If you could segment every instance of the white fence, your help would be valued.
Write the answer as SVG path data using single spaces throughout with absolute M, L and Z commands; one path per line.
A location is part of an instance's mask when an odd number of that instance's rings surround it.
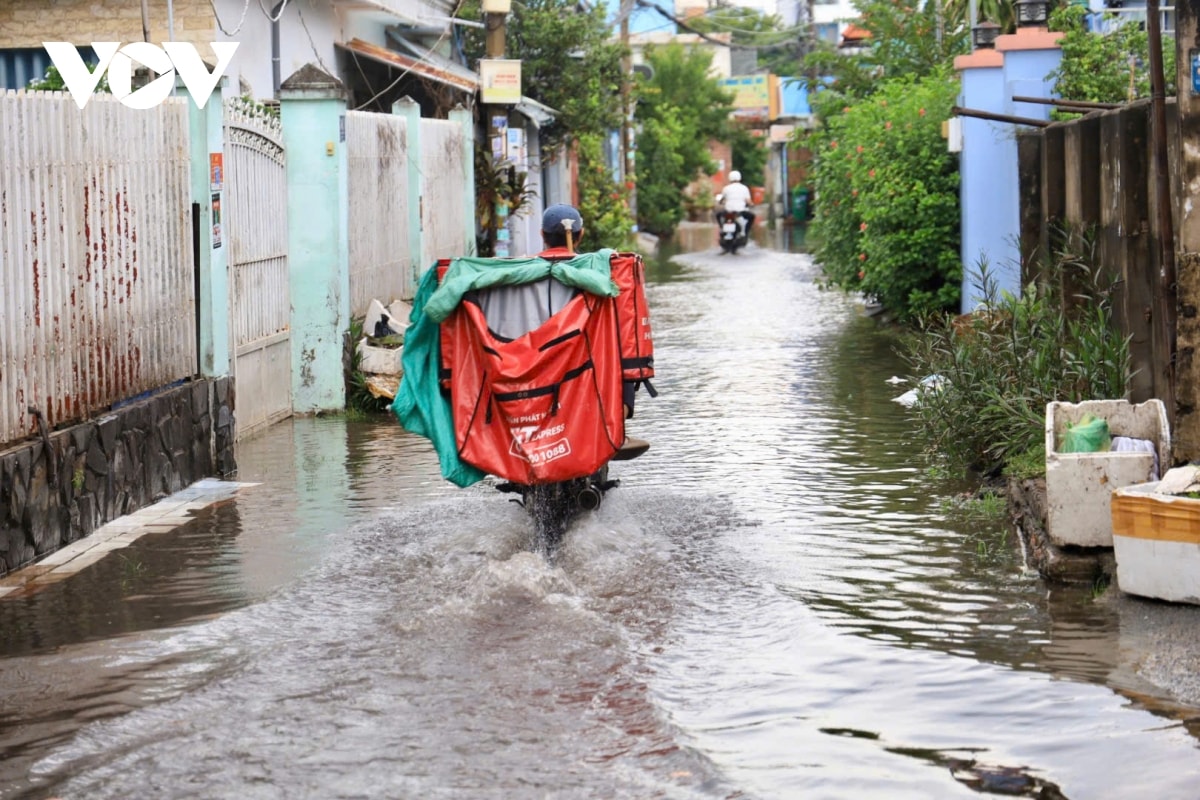
M 466 133 L 461 124 L 453 121 L 422 119 L 420 135 L 421 146 L 422 206 L 421 210 L 423 262 L 420 266 L 422 271 L 439 258 L 474 255 L 474 247 L 468 247 L 465 231 L 473 230 L 473 220 L 468 220 L 463 196 L 467 166 L 464 155 Z
M 348 168 L 348 211 L 349 279 L 352 317 L 362 317 L 372 299 L 378 299 L 385 305 L 398 298 L 410 299 L 415 291 L 415 275 L 408 227 L 408 140 L 405 117 L 370 112 L 348 111 L 346 121 Z
M 51 426 L 80 422 L 118 402 L 198 373 L 197 275 L 193 255 L 189 99 L 172 97 L 154 110 L 132 110 L 106 95 L 96 95 L 81 112 L 65 94 L 10 92 L 0 94 L 0 446 L 36 433 L 35 406 Z M 411 299 L 418 275 L 438 258 L 470 254 L 474 250 L 469 121 L 420 119 L 417 131 L 413 116 L 346 112 L 351 315 L 362 316 L 370 300 Z M 225 108 L 224 189 L 214 231 L 228 256 L 229 314 L 218 308 L 206 324 L 228 324 L 238 402 L 239 436 L 291 413 L 292 301 L 288 257 L 286 154 L 278 118 L 233 99 Z M 410 165 L 408 144 L 420 153 Z
M 110 97 L 97 95 L 82 111 L 64 94 L 8 92 L 0 94 L 0 443 L 21 438 L 37 430 L 28 407 L 38 407 L 50 425 L 79 420 L 118 401 L 196 373 L 195 299 L 191 234 L 187 99 L 169 99 L 153 111 L 130 110 Z

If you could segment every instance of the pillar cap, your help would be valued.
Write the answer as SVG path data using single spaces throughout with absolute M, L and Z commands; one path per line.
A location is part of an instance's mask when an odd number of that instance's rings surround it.
M 998 68 L 1004 65 L 1004 55 L 996 49 L 987 48 L 977 50 L 971 54 L 957 56 L 954 60 L 954 68 L 959 71 L 967 69 L 986 68 Z
M 299 69 L 280 84 L 280 99 L 344 99 L 348 96 L 344 85 L 337 79 L 310 63 Z
M 1060 39 L 1065 35 L 1061 32 L 1051 32 L 1046 28 L 1040 27 L 1017 28 L 1016 33 L 999 36 L 995 42 L 995 49 L 999 51 L 1048 50 L 1061 48 Z

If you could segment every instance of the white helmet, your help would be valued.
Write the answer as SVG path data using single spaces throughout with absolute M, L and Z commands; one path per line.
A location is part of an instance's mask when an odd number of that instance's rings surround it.
M 732 170 L 729 174 L 729 180 L 732 182 L 741 182 L 741 175 L 740 171 Z

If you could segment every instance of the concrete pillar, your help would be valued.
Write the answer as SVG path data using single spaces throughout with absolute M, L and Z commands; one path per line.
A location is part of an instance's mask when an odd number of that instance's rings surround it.
M 962 116 L 962 150 L 960 158 L 961 250 L 963 273 L 961 309 L 965 314 L 977 307 L 985 298 L 981 281 L 981 269 L 985 265 L 997 288 L 1020 294 L 1020 255 L 1017 245 L 1019 229 L 1016 164 L 1018 154 L 1011 124 Z M 994 49 L 980 49 L 971 54 L 957 57 L 954 66 L 961 74 L 961 107 L 1002 114 L 1007 112 L 1004 89 L 1003 56 Z
M 421 120 L 419 104 L 410 97 L 406 96 L 392 103 L 392 114 L 403 118 L 405 122 L 405 149 L 407 173 L 406 224 L 408 228 L 408 236 L 411 266 L 411 273 L 405 282 L 410 300 L 421 276 L 430 265 L 424 263 L 423 230 L 421 215 L 422 202 L 421 163 Z
M 1173 436 L 1173 456 L 1177 464 L 1200 458 L 1200 359 L 1196 356 L 1200 343 L 1200 161 L 1194 155 L 1200 148 L 1200 0 L 1188 0 L 1176 4 L 1176 57 L 1178 148 L 1178 180 L 1173 186 L 1178 216 L 1175 224 L 1177 305 L 1175 386 L 1176 390 Z
M 344 340 L 350 321 L 349 280 L 347 166 L 345 139 L 345 91 L 341 82 L 310 64 L 295 73 L 281 84 L 280 101 L 283 134 L 287 157 L 290 283 L 292 300 L 291 332 L 293 375 L 293 410 L 302 414 L 343 409 L 345 395 L 342 362 Z
M 1057 32 L 1052 33 L 1041 27 L 1017 28 L 1015 33 L 996 37 L 995 50 L 1002 55 L 1006 96 L 1007 113 L 1020 117 L 1049 120 L 1052 105 L 1012 101 L 1013 96 L 1025 96 L 1037 98 L 1050 98 L 1054 91 L 1054 85 L 1045 77 L 1061 63 L 1061 48 L 1058 42 L 1064 34 Z
M 464 199 L 464 227 L 463 254 L 476 254 L 476 208 L 474 156 L 475 150 L 475 132 L 473 114 L 460 104 L 449 112 L 448 119 L 459 124 L 463 131 L 463 144 L 464 184 L 462 188 L 462 195 Z
M 219 204 L 224 192 L 223 140 L 223 93 L 228 79 L 221 78 L 204 108 L 200 110 L 193 101 L 187 104 L 189 115 L 190 178 L 193 221 L 198 230 L 198 251 L 195 256 L 198 281 L 197 316 L 198 372 L 204 377 L 228 376 L 231 370 L 230 331 L 230 299 L 227 254 L 228 237 L 222 229 L 217 237 L 213 222 L 214 199 Z
M 979 288 L 980 267 L 985 261 L 998 289 L 1020 294 L 1022 271 L 1019 153 L 1013 124 L 964 117 L 961 169 L 963 289 L 962 311 L 969 311 L 983 299 Z M 955 66 L 962 76 L 961 107 L 1032 119 L 1048 119 L 1050 105 L 1012 101 L 1014 96 L 1049 98 L 1053 88 L 1044 78 L 1061 60 L 1060 35 L 1041 28 L 1019 28 L 1015 34 L 996 37 L 994 49 L 981 49 L 955 59 Z
M 1049 120 L 1053 107 L 1047 104 L 1015 101 L 1013 97 L 1050 98 L 1054 93 L 1054 85 L 1046 78 L 1061 62 L 1060 33 L 1052 33 L 1042 27 L 1020 27 L 1012 34 L 997 37 L 994 49 L 1003 56 L 1003 91 L 1007 114 L 1028 119 Z M 1036 250 L 1031 250 L 1032 234 L 1026 230 L 1022 236 L 1021 271 L 1027 276 L 1037 273 L 1042 265 L 1037 262 L 1052 256 L 1055 248 L 1051 230 L 1038 231 Z M 1026 166 L 1033 166 L 1033 153 L 1026 153 Z M 1044 182 L 1039 188 L 1039 195 L 1045 188 Z M 1051 227 L 1043 223 L 1044 228 Z

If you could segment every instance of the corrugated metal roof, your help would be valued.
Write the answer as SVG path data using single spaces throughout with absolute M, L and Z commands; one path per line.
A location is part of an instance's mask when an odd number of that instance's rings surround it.
M 393 67 L 414 72 L 422 76 L 463 91 L 474 93 L 479 89 L 478 76 L 464 67 L 427 51 L 425 56 L 418 59 L 354 38 L 351 42 L 337 43 L 337 47 Z

